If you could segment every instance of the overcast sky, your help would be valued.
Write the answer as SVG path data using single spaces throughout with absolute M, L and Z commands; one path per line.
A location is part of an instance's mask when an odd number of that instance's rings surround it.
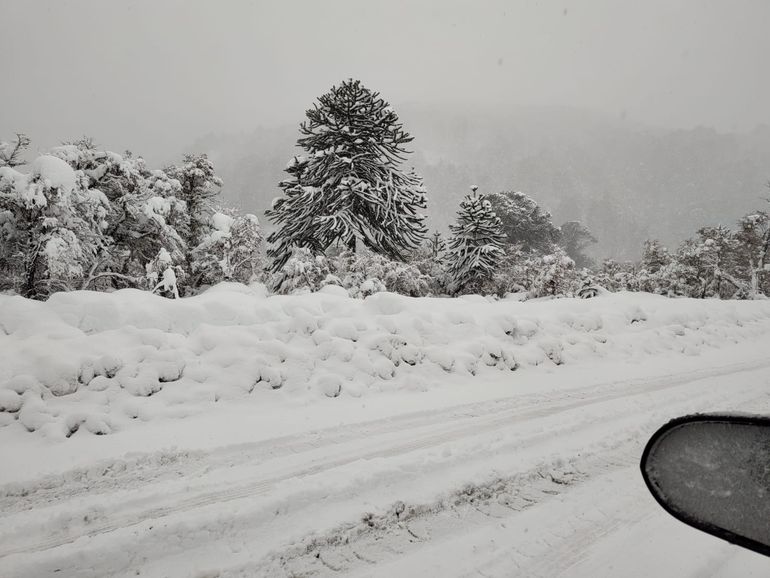
M 316 97 L 344 78 L 358 77 L 393 103 L 475 103 L 479 105 L 564 105 L 589 108 L 613 116 L 666 127 L 712 126 L 723 131 L 747 130 L 760 123 L 770 124 L 770 76 L 766 70 L 770 46 L 770 0 L 687 0 L 475 1 L 257 0 L 0 0 L 0 138 L 24 130 L 41 146 L 88 133 L 107 147 L 156 154 L 162 150 L 174 155 L 202 133 L 251 130 L 260 125 L 298 122 Z

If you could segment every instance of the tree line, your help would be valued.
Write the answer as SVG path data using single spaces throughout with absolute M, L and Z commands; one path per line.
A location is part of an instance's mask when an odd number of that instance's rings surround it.
M 725 227 L 705 227 L 671 253 L 654 240 L 646 242 L 640 263 L 593 262 L 586 250 L 597 239 L 577 220 L 556 226 L 550 214 L 524 193 L 513 191 L 480 194 L 476 187 L 462 200 L 448 236 L 428 231 L 426 222 L 427 194 L 419 174 L 403 168 L 412 139 L 390 105 L 377 93 L 350 78 L 320 97 L 300 124 L 299 153 L 286 165 L 287 178 L 278 184 L 282 192 L 265 214 L 277 227 L 265 241 L 257 217 L 220 206 L 221 181 L 207 155 L 185 155 L 180 163 L 150 170 L 140 156 L 103 151 L 87 138 L 57 146 L 27 164 L 25 157 L 31 143 L 24 134 L 0 145 L 0 289 L 40 300 L 59 290 L 141 288 L 172 297 L 187 296 L 219 281 L 264 282 L 276 293 L 289 293 L 338 284 L 355 297 L 386 290 L 414 296 L 524 293 L 530 297 L 595 294 L 598 287 L 692 297 L 751 298 L 768 293 L 770 282 L 770 218 L 763 210 L 745 216 L 734 231 Z

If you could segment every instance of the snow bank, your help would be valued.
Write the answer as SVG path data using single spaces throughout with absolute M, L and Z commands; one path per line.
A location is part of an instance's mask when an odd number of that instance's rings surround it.
M 329 400 L 342 396 L 362 397 L 378 391 L 417 390 L 440 387 L 450 374 L 470 377 L 481 388 L 490 372 L 508 372 L 512 389 L 520 379 L 515 371 L 522 367 L 565 367 L 602 358 L 640 362 L 659 355 L 696 355 L 729 343 L 739 343 L 770 332 L 770 303 L 674 299 L 645 294 L 611 294 L 588 300 L 570 299 L 519 302 L 514 300 L 490 301 L 477 297 L 454 299 L 412 298 L 382 292 L 362 300 L 350 299 L 333 286 L 314 294 L 266 297 L 262 287 L 223 283 L 194 298 L 170 300 L 138 290 L 56 293 L 46 302 L 30 301 L 17 296 L 0 295 L 0 437 L 5 426 L 55 437 L 67 437 L 78 431 L 104 435 L 142 421 L 180 417 L 212 410 L 217 402 L 252 400 L 263 405 L 275 400 Z

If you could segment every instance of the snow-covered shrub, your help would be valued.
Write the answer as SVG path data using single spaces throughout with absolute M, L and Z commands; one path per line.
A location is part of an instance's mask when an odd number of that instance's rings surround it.
M 44 297 L 54 291 L 79 288 L 91 264 L 107 245 L 105 234 L 110 203 L 102 191 L 88 188 L 88 177 L 81 171 L 75 171 L 67 163 L 52 155 L 42 155 L 32 163 L 28 174 L 22 174 L 9 167 L 0 167 L 0 274 L 9 280 L 14 289 L 29 297 Z
M 753 297 L 762 294 L 770 296 L 770 215 L 765 211 L 757 211 L 743 217 L 739 222 L 739 229 L 735 232 L 735 237 L 738 243 L 735 263 L 740 277 L 747 281 L 749 288 L 749 296 Z
M 538 272 L 528 290 L 528 295 L 534 298 L 548 296 L 572 296 L 584 285 L 579 272 L 575 267 L 574 261 L 560 248 L 556 248 L 553 254 L 543 256 L 538 258 L 530 264 Z
M 339 280 L 332 273 L 327 258 L 322 255 L 315 255 L 307 248 L 294 247 L 290 257 L 277 273 L 273 274 L 270 284 L 275 293 L 288 294 L 299 292 L 316 291 L 327 284 L 340 284 Z
M 180 280 L 184 280 L 184 271 L 182 267 L 174 264 L 174 260 L 165 248 L 161 248 L 155 258 L 146 265 L 146 276 L 147 288 L 153 292 L 167 297 L 180 298 L 179 289 L 178 287 Z
M 607 259 L 603 261 L 601 269 L 595 273 L 595 282 L 600 286 L 612 292 L 621 291 L 639 291 L 638 272 L 637 266 L 631 262 L 625 262 L 621 263 L 611 259 Z
M 440 295 L 444 295 L 448 293 L 447 284 L 447 278 L 443 262 L 444 250 L 436 254 L 429 248 L 420 248 L 411 254 L 408 262 L 419 271 L 427 285 L 427 295 L 435 296 Z
M 431 291 L 428 276 L 422 273 L 414 264 L 391 260 L 384 256 L 365 250 L 357 253 L 346 251 L 331 259 L 334 274 L 340 279 L 342 286 L 346 288 L 352 297 L 364 297 L 376 292 L 387 291 L 415 297 L 426 296 Z
M 218 195 L 222 185 L 222 179 L 215 174 L 214 166 L 205 154 L 186 154 L 181 164 L 166 167 L 165 172 L 168 177 L 175 180 L 179 183 L 178 196 L 185 204 L 189 225 L 186 231 L 180 231 L 190 250 L 198 246 L 210 229 L 211 217 L 213 212 L 212 199 Z
M 532 255 L 523 251 L 521 245 L 504 245 L 504 252 L 484 292 L 502 297 L 510 293 L 522 293 L 527 291 L 533 283 L 536 273 L 532 263 L 536 258 Z
M 128 153 L 121 155 L 97 148 L 89 138 L 52 148 L 32 163 L 27 174 L 10 167 L 18 164 L 19 154 L 28 141 L 18 141 L 15 146 L 3 144 L 0 153 L 0 290 L 10 290 L 32 297 L 44 298 L 54 291 L 78 289 L 108 290 L 124 287 L 142 287 L 153 291 L 161 281 L 170 294 L 189 292 L 203 283 L 211 284 L 224 280 L 249 281 L 261 271 L 261 234 L 256 216 L 222 212 L 214 213 L 210 204 L 221 183 L 206 155 L 188 155 L 182 165 L 170 167 L 164 171 L 147 169 L 143 159 Z
M 198 278 L 193 282 L 194 286 L 213 284 L 222 280 L 248 283 L 260 275 L 263 263 L 262 250 L 262 238 L 258 218 L 252 214 L 238 215 L 235 211 L 224 209 L 213 213 L 210 220 L 210 229 L 203 237 L 200 243 L 192 252 L 191 272 Z
M 750 292 L 750 280 L 736 278 L 740 273 L 737 263 L 740 242 L 729 228 L 720 227 L 705 227 L 699 230 L 696 238 L 686 240 L 678 249 L 673 264 L 663 268 L 661 272 L 667 275 L 670 282 L 669 293 L 697 298 L 719 297 L 724 298 L 746 298 Z
M 83 288 L 96 289 L 142 285 L 147 264 L 164 248 L 178 264 L 184 260 L 185 244 L 180 233 L 188 229 L 189 223 L 185 203 L 179 199 L 180 183 L 160 171 L 147 169 L 143 159 L 128 153 L 122 155 L 99 149 L 88 139 L 81 140 L 52 149 L 51 154 L 65 161 L 75 170 L 83 173 L 88 179 L 88 186 L 103 193 L 109 202 L 104 248 L 91 265 L 88 276 L 83 280 Z

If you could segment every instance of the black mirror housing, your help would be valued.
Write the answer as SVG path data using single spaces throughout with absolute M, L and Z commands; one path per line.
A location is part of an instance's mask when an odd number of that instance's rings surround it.
M 691 526 L 735 544 L 770 557 L 770 418 L 760 416 L 699 414 L 674 419 L 659 429 L 646 444 L 641 461 L 642 474 L 648 488 L 659 504 L 674 517 Z

